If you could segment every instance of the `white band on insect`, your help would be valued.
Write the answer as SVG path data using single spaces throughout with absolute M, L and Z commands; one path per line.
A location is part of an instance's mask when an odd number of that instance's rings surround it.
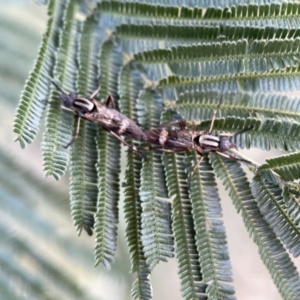
M 89 112 L 91 112 L 94 108 L 95 104 L 90 100 L 85 98 L 78 98 L 74 101 L 74 105 L 80 107 L 84 108 Z

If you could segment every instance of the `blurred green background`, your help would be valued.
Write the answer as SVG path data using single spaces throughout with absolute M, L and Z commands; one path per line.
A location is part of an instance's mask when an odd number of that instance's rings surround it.
M 51 178 L 45 179 L 42 170 L 42 159 L 40 146 L 43 124 L 37 140 L 23 151 L 18 144 L 13 142 L 15 137 L 12 131 L 14 115 L 24 83 L 37 55 L 47 18 L 45 6 L 40 6 L 28 1 L 8 1 L 0 0 L 0 103 L 1 107 L 0 128 L 1 135 L 0 142 L 0 261 L 1 268 L 0 277 L 0 299 L 111 299 L 116 300 L 130 299 L 130 289 L 134 278 L 129 272 L 130 267 L 124 231 L 125 226 L 122 212 L 123 204 L 120 202 L 120 223 L 118 251 L 115 263 L 109 272 L 101 267 L 94 268 L 94 259 L 93 255 L 94 239 L 83 232 L 82 236 L 78 237 L 71 221 L 68 196 L 68 180 L 67 175 L 58 182 Z M 237 298 L 245 300 L 259 300 L 280 299 L 268 273 L 261 262 L 256 247 L 249 238 L 240 218 L 228 199 L 222 197 L 224 212 L 224 221 L 228 231 L 229 249 L 232 261 Z M 155 268 L 152 278 L 155 299 L 181 299 L 175 258 L 168 263 L 161 264 Z M 261 163 L 264 159 L 261 154 L 256 160 Z M 221 196 L 225 193 L 220 185 Z M 124 170 L 125 160 L 121 168 Z M 255 151 L 251 150 L 251 157 Z M 295 263 L 300 266 L 299 260 Z

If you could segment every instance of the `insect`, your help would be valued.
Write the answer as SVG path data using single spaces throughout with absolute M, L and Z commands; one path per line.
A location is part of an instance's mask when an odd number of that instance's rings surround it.
M 60 91 L 59 97 L 63 102 L 62 108 L 68 111 L 71 111 L 79 116 L 77 123 L 76 132 L 72 140 L 64 147 L 67 148 L 77 139 L 79 132 L 81 119 L 83 119 L 99 125 L 105 130 L 114 136 L 122 143 L 138 154 L 143 156 L 142 152 L 137 148 L 127 143 L 121 136 L 123 136 L 137 140 L 144 140 L 145 138 L 144 133 L 136 123 L 115 109 L 115 105 L 113 97 L 109 95 L 105 103 L 102 103 L 95 98 L 99 91 L 100 91 L 101 85 L 93 92 L 91 96 L 87 98 L 78 96 L 76 93 L 72 93 L 68 94 L 61 89 L 53 80 L 52 82 L 59 92 Z
M 222 96 L 220 101 L 213 113 L 210 126 L 208 131 L 203 131 L 188 129 L 186 129 L 184 122 L 180 120 L 169 122 L 170 123 L 163 124 L 156 128 L 151 128 L 145 131 L 146 141 L 152 144 L 160 146 L 158 147 L 149 148 L 156 151 L 174 153 L 188 150 L 195 151 L 201 156 L 199 160 L 193 169 L 190 175 L 190 179 L 192 177 L 195 171 L 199 166 L 203 159 L 203 153 L 210 152 L 214 152 L 224 157 L 245 161 L 244 159 L 238 158 L 230 154 L 226 153 L 229 149 L 233 148 L 237 149 L 237 144 L 230 142 L 229 137 L 238 135 L 252 129 L 253 125 L 237 133 L 224 133 L 216 135 L 212 134 L 213 127 L 216 116 L 222 102 Z M 178 125 L 180 128 L 170 128 L 174 125 Z

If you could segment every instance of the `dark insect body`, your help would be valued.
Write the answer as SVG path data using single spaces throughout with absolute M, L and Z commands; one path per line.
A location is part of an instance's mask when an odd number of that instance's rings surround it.
M 194 167 L 190 175 L 191 178 L 195 171 L 199 166 L 203 159 L 203 153 L 212 152 L 218 153 L 220 155 L 232 159 L 236 159 L 241 161 L 245 161 L 230 154 L 226 153 L 229 149 L 233 148 L 237 149 L 237 144 L 230 142 L 229 137 L 237 135 L 249 130 L 253 128 L 251 127 L 247 128 L 235 134 L 225 133 L 216 135 L 212 134 L 213 127 L 216 115 L 222 102 L 222 97 L 219 103 L 213 114 L 209 130 L 207 131 L 199 131 L 185 128 L 185 124 L 181 121 L 174 121 L 161 125 L 156 128 L 151 128 L 145 131 L 146 141 L 151 144 L 159 146 L 150 148 L 151 149 L 157 151 L 173 153 L 180 152 L 188 150 L 197 152 L 201 157 L 198 162 Z M 170 128 L 174 125 L 178 125 L 180 128 Z
M 61 89 L 56 83 L 51 81 L 60 92 L 59 96 L 63 103 L 63 109 L 73 112 L 79 116 L 75 135 L 72 139 L 65 147 L 66 148 L 74 142 L 78 136 L 79 132 L 81 119 L 87 120 L 100 126 L 105 130 L 117 138 L 121 142 L 140 155 L 143 155 L 141 151 L 135 147 L 127 143 L 121 136 L 124 136 L 136 140 L 145 140 L 145 135 L 138 125 L 133 121 L 115 109 L 115 104 L 112 96 L 108 96 L 106 102 L 102 103 L 95 98 L 100 90 L 100 86 L 95 90 L 91 96 L 87 98 L 78 96 L 76 93 L 72 93 L 68 94 Z

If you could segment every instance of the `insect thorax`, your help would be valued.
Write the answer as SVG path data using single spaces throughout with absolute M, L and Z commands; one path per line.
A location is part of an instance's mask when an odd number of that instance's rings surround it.
M 76 98 L 73 103 L 74 109 L 79 113 L 90 113 L 94 110 L 95 106 L 94 102 L 92 100 L 85 98 Z
M 199 144 L 203 151 L 209 151 L 218 150 L 219 148 L 220 142 L 220 138 L 221 137 L 208 134 L 203 134 L 199 136 Z

